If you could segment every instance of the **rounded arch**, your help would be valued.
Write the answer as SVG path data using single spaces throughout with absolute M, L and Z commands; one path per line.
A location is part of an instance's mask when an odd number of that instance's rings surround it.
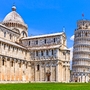
M 12 29 L 12 30 L 20 34 L 20 33 L 19 29 L 15 28 Z
M 24 31 L 22 31 L 21 34 L 22 37 L 27 37 L 27 33 Z

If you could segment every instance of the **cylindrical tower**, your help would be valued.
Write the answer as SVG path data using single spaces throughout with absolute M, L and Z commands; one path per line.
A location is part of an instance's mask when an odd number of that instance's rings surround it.
M 90 80 L 89 81 L 90 71 L 90 21 L 88 20 L 79 20 L 77 23 L 77 29 L 75 30 L 74 39 L 73 54 L 72 69 L 72 81 L 75 82 L 89 82 Z

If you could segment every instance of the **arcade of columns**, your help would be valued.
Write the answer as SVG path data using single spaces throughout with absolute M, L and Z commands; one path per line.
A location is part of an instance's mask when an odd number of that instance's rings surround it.
M 31 77 L 31 81 L 36 81 L 34 82 L 41 81 L 49 81 L 54 82 L 52 81 L 61 82 L 69 82 L 69 76 L 70 78 L 69 69 L 70 69 L 68 65 L 63 65 L 63 62 L 57 60 L 56 63 L 54 60 L 54 62 L 50 60 L 51 61 L 44 61 L 46 62 L 42 61 L 38 61 L 40 62 L 36 61 L 37 62 L 34 61 L 31 62 L 31 73 L 32 73 Z M 40 70 L 37 70 L 37 65 L 41 66 L 40 67 Z
M 62 82 L 68 80 L 69 74 L 67 72 L 68 68 L 67 66 L 63 66 L 62 68 L 62 63 L 57 62 L 55 65 L 55 66 L 53 69 L 53 64 L 52 60 L 50 64 L 50 62 L 48 63 L 48 62 L 46 63 L 47 62 L 42 62 L 36 63 L 38 62 L 34 63 L 32 61 L 30 65 L 30 62 L 27 63 L 27 61 L 19 60 L 14 58 L 2 56 L 0 56 L 0 81 L 15 81 L 13 82 L 18 81 L 28 81 L 26 82 L 30 81 L 34 82 L 32 81 L 55 81 L 59 82 L 59 80 Z M 38 72 L 37 70 L 37 66 L 39 63 L 40 67 L 39 66 L 40 70 Z M 49 66 L 47 66 L 47 63 L 49 64 Z M 32 73 L 30 73 L 33 71 L 34 71 L 32 75 Z M 63 69 L 65 69 L 65 73 L 64 71 Z M 34 67 L 34 70 L 33 69 L 32 67 Z M 31 69 L 30 67 L 31 66 Z
M 0 56 L 0 81 L 30 81 L 30 72 L 27 71 L 30 71 L 30 62 L 24 61 L 25 60 L 20 60 L 13 58 L 5 56 Z

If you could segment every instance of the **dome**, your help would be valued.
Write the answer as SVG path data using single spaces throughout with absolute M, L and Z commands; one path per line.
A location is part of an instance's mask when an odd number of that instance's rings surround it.
M 27 30 L 27 24 L 25 24 L 23 19 L 22 18 L 16 11 L 16 7 L 14 6 L 12 6 L 12 11 L 8 14 L 6 16 L 2 22 L 2 24 L 11 29 L 15 28 L 19 29 L 17 28 Z
M 11 12 L 8 14 L 6 16 L 3 21 L 3 23 L 10 22 L 20 23 L 24 24 L 24 22 L 22 18 L 16 11 L 16 7 L 14 5 L 12 8 L 12 12 Z

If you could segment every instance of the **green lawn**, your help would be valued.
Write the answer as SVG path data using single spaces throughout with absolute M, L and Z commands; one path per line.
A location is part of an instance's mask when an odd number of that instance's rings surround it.
M 90 90 L 90 83 L 67 83 L 69 84 L 65 83 L 29 83 L 25 84 L 0 84 L 0 90 Z

